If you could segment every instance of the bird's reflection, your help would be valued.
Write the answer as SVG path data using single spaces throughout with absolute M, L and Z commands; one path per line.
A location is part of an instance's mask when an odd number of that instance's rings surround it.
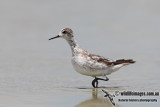
M 108 98 L 106 98 L 103 96 L 98 96 L 98 88 L 93 88 L 92 91 L 92 98 L 90 99 L 88 99 L 75 106 L 76 107 L 120 107 L 120 106 L 116 104 L 116 106 L 115 106 L 110 102 Z

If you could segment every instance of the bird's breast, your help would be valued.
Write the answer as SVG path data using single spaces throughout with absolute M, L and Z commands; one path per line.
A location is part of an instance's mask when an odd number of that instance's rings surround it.
M 84 57 L 78 56 L 74 57 L 73 56 L 71 61 L 73 66 L 73 67 L 75 70 L 76 71 L 81 74 L 89 76 L 102 76 L 107 75 L 111 73 L 111 70 L 106 65 L 101 63 L 95 62 Z

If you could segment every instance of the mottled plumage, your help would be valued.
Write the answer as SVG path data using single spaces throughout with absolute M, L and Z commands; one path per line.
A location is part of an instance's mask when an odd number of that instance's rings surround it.
M 111 60 L 98 55 L 88 53 L 88 52 L 80 48 L 76 42 L 73 35 L 73 31 L 69 28 L 64 28 L 59 34 L 59 35 L 50 39 L 49 40 L 57 38 L 62 38 L 66 40 L 70 46 L 71 47 L 72 55 L 72 64 L 75 70 L 81 74 L 89 76 L 95 77 L 95 78 L 92 83 L 93 87 L 97 87 L 95 86 L 95 82 L 98 86 L 98 80 L 103 80 L 107 81 L 108 80 L 107 76 L 106 79 L 97 78 L 97 76 L 105 76 L 110 74 L 118 70 L 122 67 L 129 64 L 135 63 L 136 62 L 131 59 L 126 59 L 128 60 L 123 59 L 115 60 Z

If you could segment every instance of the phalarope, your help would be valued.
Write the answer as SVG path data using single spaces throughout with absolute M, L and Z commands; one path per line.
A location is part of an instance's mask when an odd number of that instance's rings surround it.
M 126 65 L 132 64 L 136 62 L 131 59 L 126 59 L 112 60 L 108 59 L 98 55 L 88 53 L 88 52 L 79 47 L 74 38 L 73 31 L 69 28 L 65 28 L 61 30 L 60 34 L 54 37 L 49 39 L 50 40 L 57 38 L 62 38 L 66 40 L 70 46 L 71 47 L 72 55 L 71 61 L 74 69 L 79 73 L 87 76 L 91 76 L 95 78 L 92 82 L 92 86 L 95 88 L 99 87 L 98 86 L 98 80 L 108 81 L 109 80 L 107 76 L 105 75 L 108 75 L 118 70 L 122 67 Z M 105 78 L 106 79 L 100 78 L 96 78 L 99 76 L 104 76 Z

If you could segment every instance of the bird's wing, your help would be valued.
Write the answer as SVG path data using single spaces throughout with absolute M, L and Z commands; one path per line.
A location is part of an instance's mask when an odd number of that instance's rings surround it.
M 131 59 L 129 59 L 125 60 L 127 59 L 123 59 L 115 60 L 116 61 L 106 58 L 105 58 L 101 56 L 93 54 L 89 54 L 89 57 L 93 60 L 97 61 L 97 62 L 106 64 L 107 66 L 116 65 L 123 64 L 127 64 L 125 65 L 134 63 L 136 62 Z
M 107 66 L 112 65 L 112 62 L 113 60 L 105 58 L 101 56 L 93 54 L 89 54 L 89 57 L 93 60 L 97 61 L 97 62 L 106 64 Z
M 109 94 L 104 90 L 102 89 L 103 92 L 107 94 Z
M 123 64 L 131 64 L 136 62 L 131 59 L 120 59 L 113 62 L 114 65 Z

